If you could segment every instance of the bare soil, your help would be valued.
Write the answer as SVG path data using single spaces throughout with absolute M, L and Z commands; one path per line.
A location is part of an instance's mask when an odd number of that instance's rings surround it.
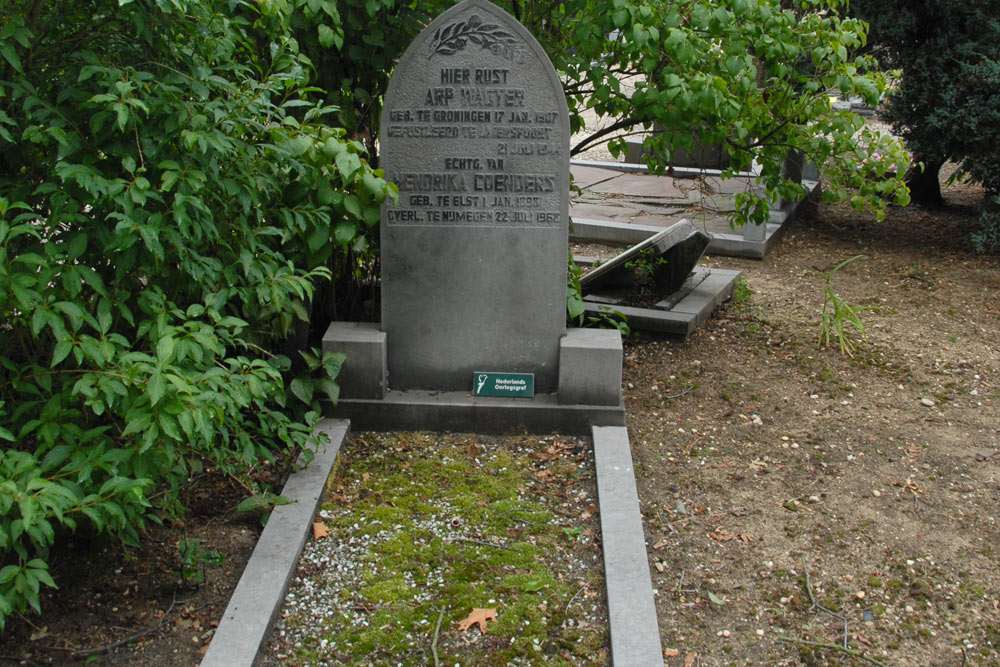
M 881 225 L 842 207 L 821 205 L 818 216 L 798 221 L 764 261 L 710 258 L 709 265 L 742 269 L 752 295 L 744 291 L 686 342 L 643 337 L 626 345 L 626 404 L 662 637 L 669 664 L 858 664 L 872 660 L 895 665 L 1000 664 L 1000 587 L 997 514 L 1000 503 L 1000 374 L 1000 261 L 973 253 L 967 241 L 979 190 L 959 185 L 946 190 L 951 209 L 929 213 L 915 208 L 893 209 Z M 836 273 L 828 286 L 850 305 L 878 308 L 860 313 L 868 339 L 859 341 L 853 357 L 817 345 L 827 275 L 839 262 L 863 255 Z
M 743 269 L 747 286 L 688 341 L 637 335 L 627 341 L 624 375 L 628 419 L 665 653 L 668 665 L 781 664 L 859 664 L 873 660 L 893 665 L 1000 664 L 1000 540 L 997 523 L 1000 484 L 1000 258 L 975 254 L 967 241 L 981 190 L 957 184 L 944 190 L 950 207 L 932 213 L 915 208 L 893 209 L 883 224 L 839 206 L 821 205 L 815 215 L 795 222 L 764 261 L 711 257 L 707 265 Z M 12 664 L 67 664 L 87 659 L 107 665 L 197 665 L 259 533 L 260 519 L 233 511 L 247 492 L 229 478 L 209 474 L 195 480 L 188 517 L 152 530 L 141 549 L 91 543 L 52 557 L 59 590 L 43 595 L 44 616 L 11 621 L 0 640 L 0 658 Z M 878 308 L 860 312 L 867 333 L 852 357 L 816 345 L 826 286 L 852 305 Z M 223 565 L 206 567 L 206 582 L 197 586 L 180 581 L 177 541 L 191 536 L 224 555 Z M 836 263 L 859 254 L 860 258 L 824 280 Z M 281 471 L 269 472 L 280 485 Z
M 28 665 L 63 664 L 198 666 L 262 530 L 262 512 L 238 512 L 235 507 L 250 493 L 233 478 L 210 471 L 195 477 L 179 498 L 189 508 L 184 517 L 150 526 L 138 548 L 82 535 L 50 556 L 51 573 L 60 589 L 41 592 L 42 617 L 32 614 L 10 620 L 0 639 L 0 662 Z M 221 564 L 196 563 L 201 574 L 190 572 L 184 578 L 179 546 L 181 540 L 197 540 L 203 554 L 218 553 Z M 288 460 L 278 465 L 266 466 L 252 474 L 256 481 L 280 489 L 289 471 Z

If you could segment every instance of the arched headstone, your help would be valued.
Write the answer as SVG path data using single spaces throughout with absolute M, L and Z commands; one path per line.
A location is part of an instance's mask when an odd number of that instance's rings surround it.
M 472 390 L 474 372 L 532 373 L 536 392 L 551 393 L 558 387 L 560 340 L 565 334 L 566 263 L 568 246 L 569 132 L 567 107 L 559 78 L 540 45 L 517 20 L 486 0 L 467 0 L 438 16 L 412 43 L 399 62 L 386 92 L 380 130 L 381 163 L 387 179 L 399 185 L 399 203 L 384 205 L 381 222 L 382 328 L 387 337 L 388 383 L 392 389 Z

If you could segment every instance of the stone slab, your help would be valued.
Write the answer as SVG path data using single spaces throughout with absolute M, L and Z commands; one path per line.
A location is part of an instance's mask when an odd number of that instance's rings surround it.
M 625 403 L 612 406 L 570 405 L 560 404 L 556 394 L 536 394 L 533 398 L 473 397 L 470 392 L 396 391 L 390 389 L 383 400 L 351 399 L 340 400 L 336 406 L 324 404 L 325 416 L 351 420 L 352 428 L 360 430 L 419 430 L 491 433 L 507 433 L 526 432 L 543 434 L 556 432 L 585 436 L 593 425 L 625 425 Z
M 614 245 L 633 245 L 663 231 L 663 228 L 616 222 L 574 217 L 570 238 L 575 241 L 586 242 L 596 242 Z
M 279 611 L 305 543 L 309 529 L 321 501 L 330 472 L 349 429 L 348 421 L 323 419 L 316 428 L 329 436 L 330 442 L 319 449 L 308 466 L 292 473 L 281 493 L 295 502 L 274 509 L 258 541 L 201 663 L 201 667 L 223 667 L 250 666 L 256 664 L 258 655 Z
M 645 541 L 627 430 L 623 427 L 609 427 L 595 426 L 592 430 L 599 503 L 609 617 L 612 664 L 622 667 L 662 667 L 664 663 Z
M 626 174 L 616 179 L 598 184 L 587 189 L 590 191 L 611 194 L 618 194 L 631 197 L 646 197 L 674 201 L 689 202 L 689 189 L 678 187 L 677 180 L 668 176 L 656 176 L 644 174 Z
M 575 169 L 579 167 L 598 167 L 618 171 L 624 173 L 636 173 L 649 174 L 649 166 L 641 163 L 597 161 L 578 159 L 571 159 L 571 168 Z M 693 178 L 701 176 L 721 176 L 722 171 L 718 169 L 699 169 L 683 167 L 674 167 L 674 176 L 680 178 Z M 752 176 L 750 172 L 737 172 L 737 177 Z
M 707 251 L 714 254 L 762 259 L 783 234 L 788 224 L 808 206 L 808 201 L 795 202 L 785 202 L 780 210 L 772 210 L 767 227 L 755 229 L 732 229 L 725 218 L 707 211 L 693 209 L 697 201 L 690 201 L 684 216 L 694 221 L 713 237 Z M 641 213 L 650 202 L 634 201 L 625 196 L 615 200 L 617 205 L 635 209 L 636 213 L 628 218 L 630 224 L 648 228 L 633 234 L 621 228 L 621 219 L 626 217 L 619 212 L 614 220 L 606 220 L 598 211 L 599 202 L 587 200 L 594 208 L 595 215 L 574 215 L 574 225 L 578 225 L 572 236 L 574 240 L 622 245 L 638 242 L 645 235 L 656 233 L 659 221 L 654 218 L 644 218 Z M 575 160 L 570 162 L 573 169 L 594 166 L 609 170 L 618 169 L 627 174 L 634 174 L 646 179 L 664 179 L 673 181 L 679 178 L 705 177 L 707 186 L 720 195 L 730 195 L 755 187 L 752 173 L 741 173 L 732 178 L 723 180 L 718 170 L 689 170 L 675 169 L 673 178 L 665 176 L 658 177 L 647 174 L 646 165 Z M 804 170 L 803 184 L 806 190 L 806 199 L 815 198 L 821 187 L 820 181 L 809 177 L 817 175 L 814 167 L 806 177 Z M 600 193 L 587 190 L 591 197 L 599 194 L 614 195 L 614 192 Z M 718 203 L 726 203 L 725 209 L 730 207 L 728 199 L 720 198 Z M 669 208 L 671 200 L 662 200 L 661 205 Z
M 651 249 L 656 258 L 651 260 L 653 274 L 651 278 L 660 293 L 669 294 L 680 288 L 702 255 L 710 240 L 708 235 L 696 229 L 692 223 L 682 219 L 661 232 L 638 243 L 583 276 L 580 282 L 583 293 L 609 286 L 627 286 L 633 284 L 633 270 L 626 266 Z M 663 258 L 663 262 L 659 263 L 658 258 Z
M 595 315 L 605 311 L 609 307 L 625 316 L 630 327 L 635 330 L 653 331 L 686 337 L 703 324 L 720 303 L 731 296 L 736 278 L 740 275 L 741 271 L 722 269 L 708 269 L 699 267 L 694 270 L 692 279 L 693 289 L 668 310 L 655 308 L 641 308 L 616 304 L 610 300 L 597 297 L 586 296 L 584 300 L 585 312 Z M 670 303 L 670 296 L 662 302 Z
M 631 219 L 631 223 L 647 226 L 665 227 L 669 227 L 681 220 L 688 213 L 685 211 L 678 211 L 677 215 L 661 215 L 643 214 L 635 216 Z
M 349 322 L 332 322 L 323 336 L 322 343 L 322 351 L 343 353 L 346 357 L 337 379 L 340 389 L 340 396 L 347 398 L 381 398 L 387 390 L 387 363 L 386 334 L 381 331 L 377 323 Z
M 592 218 L 623 223 L 629 223 L 634 216 L 636 212 L 633 208 L 624 205 L 604 202 L 600 203 L 580 202 L 575 202 L 569 206 L 569 212 L 574 225 L 578 218 L 588 219 Z
M 607 405 L 616 406 L 622 403 L 622 373 L 623 351 L 621 336 L 618 330 L 602 329 L 570 328 L 563 340 L 560 351 L 560 366 L 558 399 L 561 404 Z
M 573 184 L 582 189 L 617 178 L 623 173 L 618 170 L 614 170 L 601 167 L 581 166 L 571 167 L 572 178 Z

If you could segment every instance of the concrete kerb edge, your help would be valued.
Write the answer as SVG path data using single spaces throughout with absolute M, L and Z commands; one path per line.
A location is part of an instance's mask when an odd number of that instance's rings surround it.
M 645 538 L 626 427 L 596 426 L 592 430 L 606 584 L 612 664 L 621 667 L 663 667 L 663 656 Z
M 254 665 L 277 616 L 307 539 L 308 530 L 322 499 L 331 470 L 350 427 L 347 420 L 324 419 L 315 428 L 328 434 L 330 442 L 318 449 L 310 463 L 292 474 L 282 490 L 282 495 L 292 499 L 294 503 L 276 507 L 266 525 L 243 572 L 204 657 L 200 667 L 248 667 Z

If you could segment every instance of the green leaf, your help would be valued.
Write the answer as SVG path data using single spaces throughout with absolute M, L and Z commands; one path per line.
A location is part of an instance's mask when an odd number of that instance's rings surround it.
M 146 394 L 149 399 L 151 405 L 156 405 L 162 398 L 166 390 L 167 385 L 166 380 L 161 372 L 155 371 L 150 377 L 146 385 Z
M 296 502 L 288 497 L 271 493 L 264 493 L 250 496 L 237 505 L 236 510 L 242 512 L 260 510 L 269 510 L 277 506 L 291 504 Z
M 362 213 L 360 202 L 355 195 L 348 195 L 344 197 L 343 203 L 345 208 L 348 213 L 356 218 L 360 218 Z
M 70 353 L 73 348 L 72 342 L 64 339 L 58 342 L 54 347 L 52 360 L 50 364 L 50 368 L 53 368 L 63 361 Z
M 361 167 L 361 161 L 357 154 L 346 151 L 342 151 L 336 155 L 335 162 L 337 167 L 340 172 L 345 183 L 350 182 Z
M 4 584 L 9 582 L 21 572 L 21 567 L 17 565 L 11 564 L 0 569 L 0 584 Z
M 371 173 L 366 171 L 363 177 L 363 184 L 370 194 L 371 193 L 377 203 L 381 203 L 385 198 L 384 180 L 378 178 Z
M 175 345 L 175 339 L 171 336 L 167 335 L 160 338 L 157 343 L 157 358 L 163 363 L 169 362 L 172 357 Z
M 317 29 L 318 31 L 318 38 L 321 45 L 322 46 L 327 48 L 334 45 L 335 39 L 335 35 L 333 30 L 328 26 L 324 24 L 320 24 Z
M 12 43 L 5 41 L 0 41 L 0 54 L 19 74 L 24 74 L 20 60 L 15 51 Z
M 357 230 L 357 224 L 353 222 L 349 222 L 345 221 L 337 224 L 334 233 L 334 239 L 337 244 L 341 245 L 345 245 L 349 243 L 355 238 Z
M 305 382 L 297 378 L 292 380 L 289 387 L 292 393 L 303 402 L 307 404 L 311 403 L 313 396 L 314 389 L 311 382 Z
M 709 600 L 714 604 L 721 606 L 725 604 L 725 601 L 710 591 L 708 593 Z

